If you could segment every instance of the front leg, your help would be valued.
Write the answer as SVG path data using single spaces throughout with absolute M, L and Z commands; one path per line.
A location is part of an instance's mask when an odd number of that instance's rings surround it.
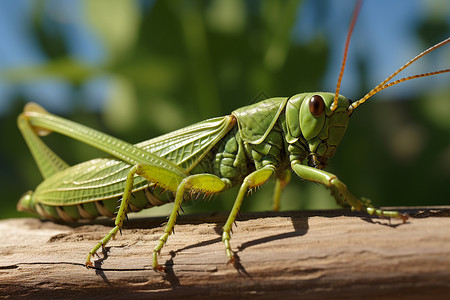
M 291 165 L 295 173 L 303 179 L 320 183 L 331 189 L 332 194 L 336 199 L 338 203 L 347 202 L 353 209 L 366 212 L 370 215 L 376 215 L 381 217 L 396 218 L 402 219 L 405 223 L 407 216 L 396 211 L 388 211 L 379 209 L 372 206 L 369 201 L 359 199 L 356 197 L 349 191 L 344 183 L 338 179 L 336 175 L 322 170 L 307 166 L 294 161 Z

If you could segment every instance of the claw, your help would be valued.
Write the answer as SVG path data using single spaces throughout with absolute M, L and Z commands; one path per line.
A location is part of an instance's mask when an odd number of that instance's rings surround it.
M 227 265 L 232 264 L 234 266 L 236 262 L 236 260 L 234 256 L 234 255 L 228 260 Z
M 166 267 L 164 266 L 158 265 L 152 269 L 154 269 L 154 271 L 159 272 L 165 273 L 166 269 Z
M 401 214 L 400 216 L 402 220 L 403 223 L 407 223 L 406 222 L 409 217 L 409 216 L 406 212 L 405 214 Z

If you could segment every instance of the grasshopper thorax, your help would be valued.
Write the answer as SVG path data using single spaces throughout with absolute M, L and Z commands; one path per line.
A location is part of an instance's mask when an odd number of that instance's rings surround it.
M 349 109 L 351 102 L 345 97 L 339 94 L 337 107 L 334 111 L 331 109 L 334 99 L 334 93 L 316 92 L 318 93 L 306 93 L 298 94 L 290 98 L 286 105 L 286 141 L 292 144 L 299 140 L 304 143 L 308 147 L 310 162 L 311 165 L 318 168 L 324 168 L 329 157 L 333 156 L 346 130 L 350 114 Z

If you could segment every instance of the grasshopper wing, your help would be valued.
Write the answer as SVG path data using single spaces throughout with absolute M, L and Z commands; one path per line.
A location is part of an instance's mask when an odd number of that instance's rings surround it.
M 198 164 L 201 160 L 230 130 L 236 124 L 236 119 L 232 116 L 226 116 L 209 119 L 155 138 L 139 143 L 136 146 L 172 162 L 183 169 L 188 172 Z
M 71 167 L 48 178 L 38 186 L 34 195 L 40 203 L 48 205 L 61 205 L 61 198 L 65 205 L 71 205 L 113 198 L 121 196 L 125 187 L 126 178 L 132 166 L 128 163 L 114 157 L 108 157 L 91 160 Z M 165 159 L 189 172 L 235 124 L 235 118 L 231 116 L 226 116 L 207 120 L 150 140 L 136 144 L 135 146 Z M 148 183 L 146 179 L 138 176 L 134 180 L 132 192 L 136 192 L 145 188 Z

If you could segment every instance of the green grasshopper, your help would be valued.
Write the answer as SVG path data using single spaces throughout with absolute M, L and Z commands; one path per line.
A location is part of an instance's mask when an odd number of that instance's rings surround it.
M 350 116 L 358 106 L 383 89 L 407 80 L 448 72 L 450 69 L 415 75 L 390 82 L 393 77 L 419 58 L 449 42 L 449 38 L 424 51 L 403 66 L 359 100 L 353 102 L 338 93 L 344 69 L 349 42 L 359 7 L 354 12 L 347 38 L 342 65 L 335 93 L 317 92 L 297 94 L 291 97 L 272 98 L 236 110 L 230 115 L 210 119 L 134 145 L 95 130 L 51 114 L 36 104 L 28 103 L 18 118 L 18 125 L 45 180 L 32 192 L 28 192 L 19 200 L 18 207 L 20 211 L 34 212 L 46 219 L 72 222 L 81 219 L 93 219 L 100 216 L 115 217 L 115 227 L 87 254 L 86 267 L 93 267 L 91 259 L 100 247 L 104 247 L 121 229 L 128 212 L 173 202 L 174 206 L 164 231 L 153 251 L 152 267 L 156 270 L 163 271 L 164 267 L 158 264 L 158 255 L 173 231 L 183 200 L 203 195 L 211 195 L 239 185 L 239 191 L 230 214 L 223 228 L 222 239 L 229 262 L 236 263 L 230 243 L 231 229 L 247 191 L 266 183 L 271 178 L 275 178 L 274 207 L 278 208 L 282 190 L 290 180 L 291 170 L 303 179 L 319 183 L 329 188 L 337 203 L 350 205 L 352 209 L 381 217 L 398 218 L 405 221 L 407 216 L 395 211 L 382 210 L 372 206 L 369 201 L 356 198 L 334 174 L 324 171 L 329 158 L 333 156 L 346 130 Z M 56 132 L 78 140 L 108 153 L 109 157 L 94 159 L 70 167 L 39 138 L 51 132 Z

